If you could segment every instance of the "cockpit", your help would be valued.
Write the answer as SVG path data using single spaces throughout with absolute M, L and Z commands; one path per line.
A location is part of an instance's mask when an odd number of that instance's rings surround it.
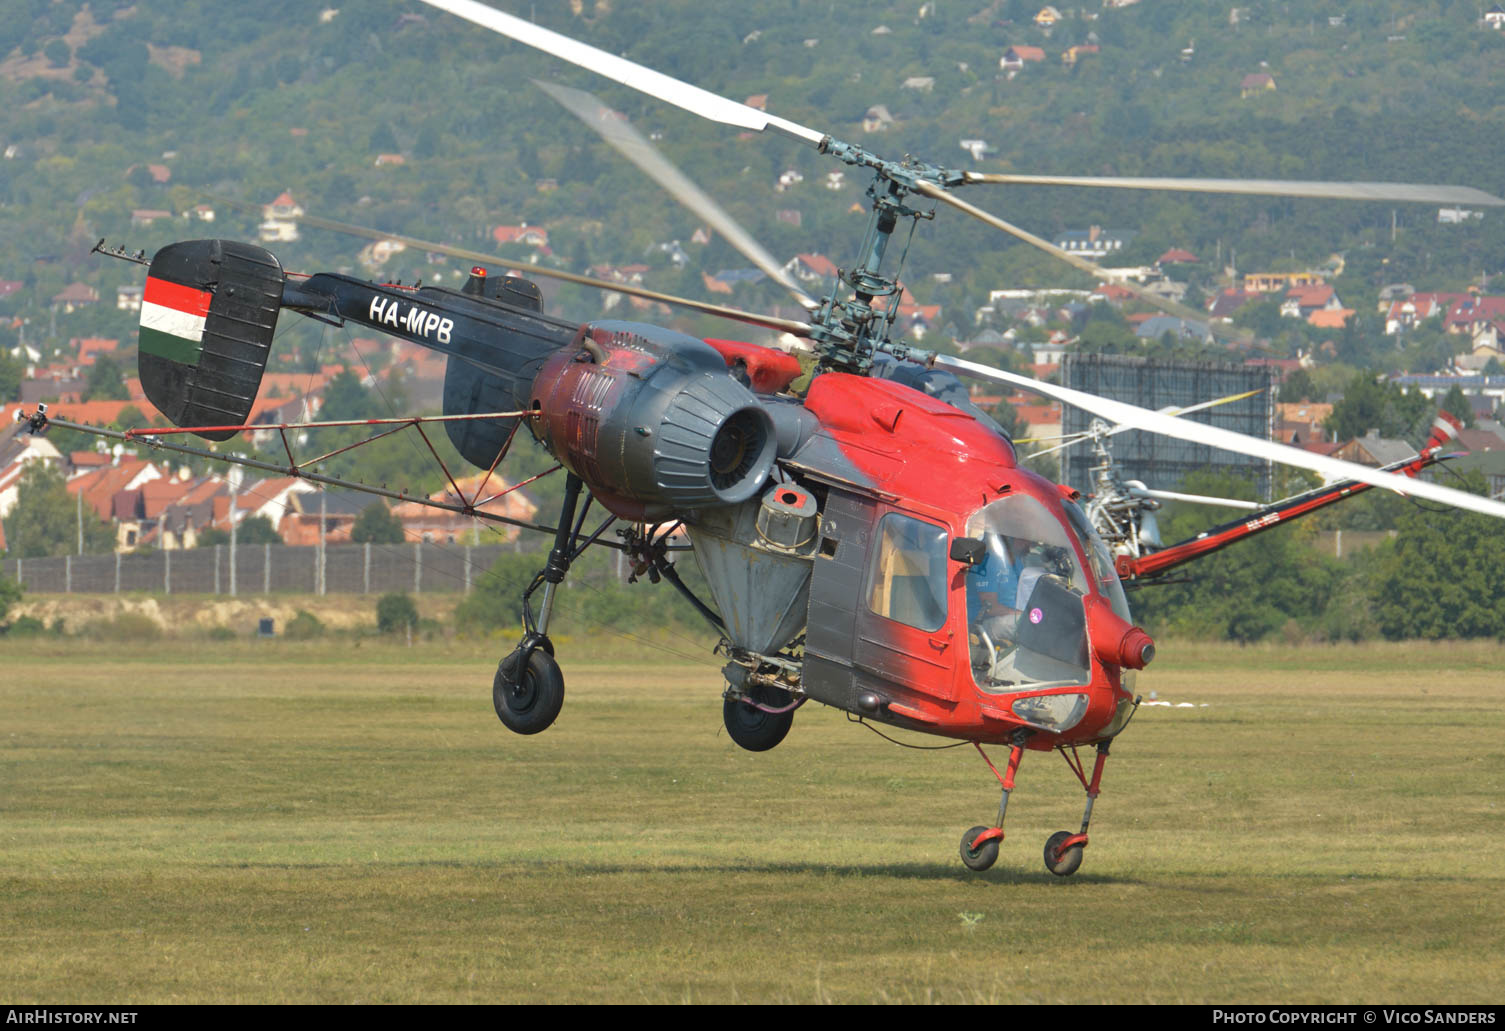
M 1091 673 L 1084 596 L 1098 591 L 1105 595 L 1116 612 L 1128 619 L 1128 608 L 1109 552 L 1075 504 L 1063 502 L 1068 517 L 1065 523 L 1038 499 L 1022 494 L 1002 498 L 976 511 L 967 524 L 967 536 L 982 543 L 982 559 L 971 565 L 965 575 L 971 667 L 978 688 L 997 693 L 1088 684 Z

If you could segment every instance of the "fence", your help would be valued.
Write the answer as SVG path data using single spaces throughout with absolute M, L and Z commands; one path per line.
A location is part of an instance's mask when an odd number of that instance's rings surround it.
M 501 553 L 514 551 L 513 546 L 416 543 L 294 547 L 270 544 L 214 547 L 134 555 L 121 553 L 7 560 L 0 564 L 0 573 L 20 582 L 28 593 L 111 593 L 136 592 L 231 595 L 282 592 L 306 593 L 468 592 Z

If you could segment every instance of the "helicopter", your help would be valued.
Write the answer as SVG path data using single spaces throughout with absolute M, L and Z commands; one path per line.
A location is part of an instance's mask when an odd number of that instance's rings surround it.
M 1371 484 L 1349 479 L 1330 482 L 1268 504 L 1236 499 L 1149 488 L 1143 481 L 1123 478 L 1109 446 L 1111 438 L 1125 429 L 1095 418 L 1084 433 L 1074 434 L 1064 442 L 1026 456 L 1029 460 L 1086 442 L 1092 446 L 1091 489 L 1083 496 L 1082 507 L 1093 527 L 1115 556 L 1115 568 L 1128 589 L 1175 581 L 1164 579 L 1171 570 L 1373 488 Z M 1245 510 L 1250 514 L 1205 529 L 1185 540 L 1168 546 L 1162 542 L 1157 514 L 1163 501 Z M 1385 465 L 1381 470 L 1415 478 L 1425 469 L 1460 455 L 1444 450 L 1457 440 L 1463 425 L 1453 413 L 1439 409 L 1432 422 L 1429 437 L 1417 455 Z M 1180 415 L 1250 395 L 1239 394 L 1179 410 Z
M 383 421 L 416 426 L 438 422 L 464 460 L 491 473 L 523 427 L 568 474 L 554 526 L 552 550 L 521 598 L 523 635 L 493 677 L 493 704 L 502 723 L 522 736 L 545 732 L 561 713 L 566 685 L 549 636 L 555 602 L 574 562 L 592 545 L 624 550 L 636 574 L 684 592 L 721 637 L 724 727 L 737 746 L 761 753 L 785 740 L 798 709 L 812 700 L 866 722 L 972 744 L 1002 787 L 996 818 L 966 830 L 958 848 L 964 866 L 982 872 L 997 860 L 1015 776 L 1026 753 L 1060 751 L 1087 795 L 1079 829 L 1052 833 L 1042 852 L 1048 871 L 1066 877 L 1080 868 L 1111 745 L 1135 716 L 1134 674 L 1155 659 L 1155 641 L 1133 621 L 1124 587 L 1124 562 L 1082 509 L 1080 492 L 1022 468 L 1011 439 L 968 399 L 958 373 L 1036 391 L 1122 426 L 1149 430 L 1502 517 L 1505 505 L 1410 477 L 1405 470 L 1373 470 L 921 349 L 893 336 L 900 285 L 883 260 L 898 225 L 933 218 L 918 197 L 958 210 L 1102 278 L 1099 267 L 953 195 L 961 186 L 1020 183 L 1500 205 L 1505 202 L 1469 187 L 1025 176 L 955 171 L 908 157 L 895 162 L 821 132 L 726 99 L 470 0 L 424 2 L 719 123 L 754 132 L 771 131 L 872 175 L 869 221 L 857 261 L 821 299 L 787 283 L 807 319 L 775 318 L 540 268 L 531 271 L 703 311 L 788 336 L 798 354 L 734 340 L 703 339 L 653 324 L 612 319 L 579 323 L 544 312 L 540 288 L 528 277 L 490 274 L 496 259 L 415 240 L 425 248 L 478 260 L 461 289 L 372 282 L 337 273 L 290 274 L 267 249 L 226 239 L 172 243 L 151 256 L 114 254 L 147 265 L 138 362 L 143 390 L 176 430 L 130 430 L 118 436 L 174 451 L 209 454 L 163 439 L 176 431 L 224 442 L 245 430 L 282 310 L 337 325 L 362 324 L 446 355 L 443 416 Z M 237 463 L 396 497 L 397 493 L 327 478 L 293 456 L 285 425 L 288 465 L 230 458 Z M 673 569 L 682 530 L 712 597 L 697 598 Z M 458 491 L 450 510 L 487 519 L 481 500 Z M 32 429 L 76 426 L 39 410 Z M 1129 285 L 1162 309 L 1206 317 Z M 985 744 L 1009 748 L 1002 772 L 985 753 Z M 738 249 L 776 267 L 748 238 Z M 597 505 L 605 517 L 590 533 L 585 522 Z M 576 104 L 597 125 L 621 125 Z

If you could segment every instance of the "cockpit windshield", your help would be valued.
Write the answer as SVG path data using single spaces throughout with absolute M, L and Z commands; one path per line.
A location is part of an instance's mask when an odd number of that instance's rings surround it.
M 1132 622 L 1126 596 L 1121 582 L 1117 574 L 1113 553 L 1098 533 L 1093 529 L 1089 520 L 1080 507 L 1072 501 L 1066 500 L 1062 503 L 1072 529 L 1086 555 L 1099 591 L 1108 599 L 1114 612 L 1127 622 Z
M 1000 692 L 1031 688 L 1085 684 L 1091 676 L 1083 595 L 1091 592 L 1093 580 L 1083 568 L 1073 532 L 1038 499 L 1022 494 L 1000 499 L 979 510 L 968 522 L 967 536 L 982 540 L 986 557 L 966 572 L 969 638 L 974 679 L 982 690 Z M 1083 541 L 1081 551 L 1091 554 L 1089 546 Z

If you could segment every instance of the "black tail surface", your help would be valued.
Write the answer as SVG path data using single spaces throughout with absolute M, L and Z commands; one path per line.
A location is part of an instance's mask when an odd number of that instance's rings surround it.
M 200 240 L 175 243 L 157 251 L 149 268 L 141 316 L 139 368 L 142 387 L 152 404 L 177 426 L 239 426 L 249 417 L 265 369 L 283 295 L 284 273 L 278 260 L 262 247 L 226 240 Z M 199 434 L 209 440 L 228 440 L 237 431 L 230 429 Z

